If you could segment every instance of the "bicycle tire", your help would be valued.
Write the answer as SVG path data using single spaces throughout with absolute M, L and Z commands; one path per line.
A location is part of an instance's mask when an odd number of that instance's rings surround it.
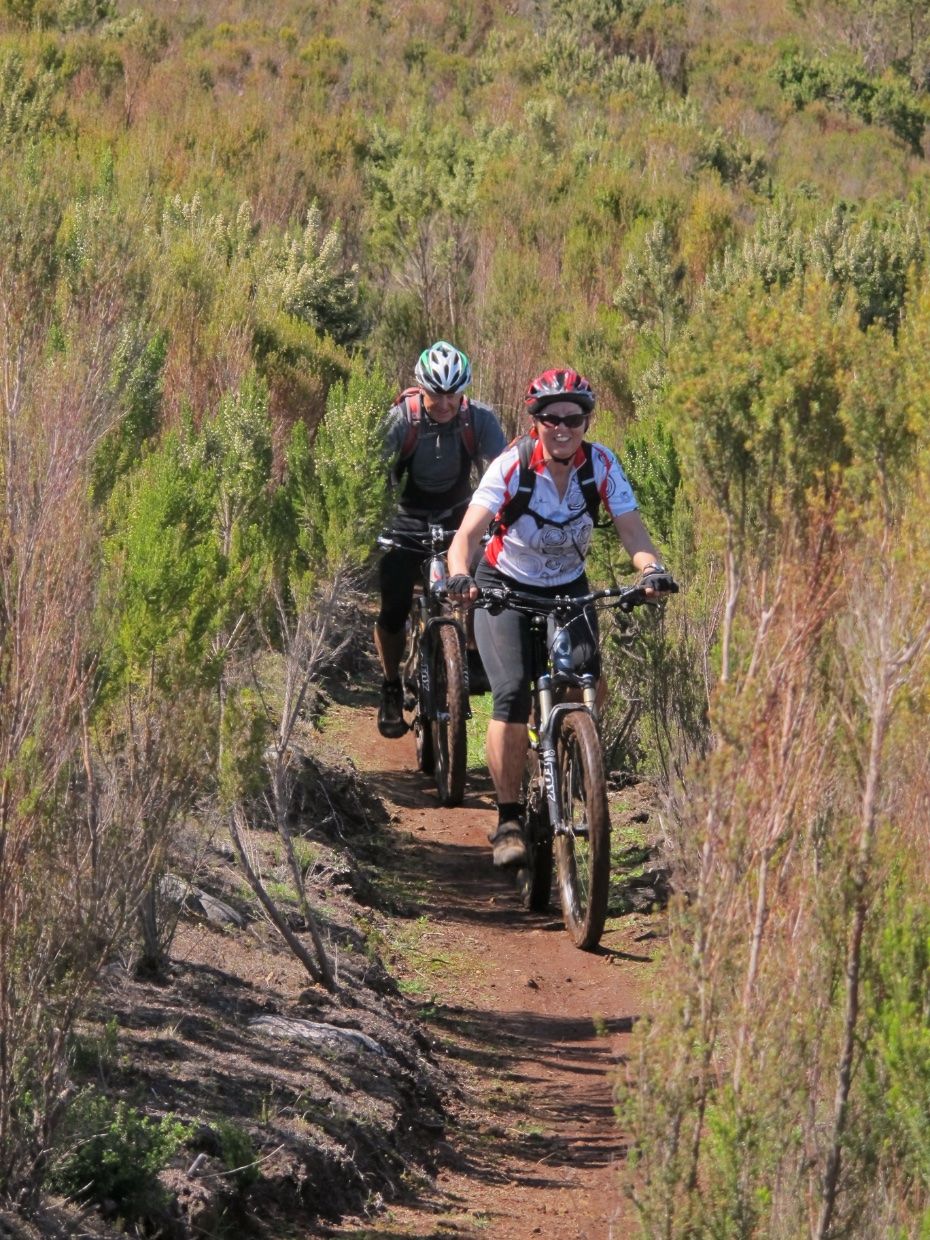
M 435 757 L 432 730 L 429 721 L 417 712 L 413 726 L 417 764 L 417 768 L 426 775 L 433 776 L 435 768 Z
M 550 907 L 553 875 L 553 842 L 547 801 L 540 774 L 538 755 L 534 749 L 528 749 L 523 782 L 523 797 L 525 820 L 524 834 L 529 856 L 529 863 L 517 870 L 517 885 L 524 908 L 533 911 L 545 911 Z
M 406 690 L 415 697 L 414 713 L 412 727 L 414 734 L 417 769 L 427 775 L 432 776 L 434 769 L 434 756 L 431 727 L 422 710 L 422 698 L 420 686 L 420 660 L 424 655 L 416 600 L 411 618 L 410 643 L 404 666 L 403 678 Z
M 560 785 L 560 804 L 564 821 L 573 828 L 572 834 L 557 834 L 555 841 L 559 887 L 565 925 L 576 946 L 589 951 L 597 945 L 603 932 L 607 912 L 610 863 L 610 826 L 602 751 L 595 723 L 589 713 L 579 710 L 566 714 L 561 722 L 556 742 Z
M 464 683 L 461 645 L 458 632 L 452 625 L 444 624 L 436 632 L 433 644 L 432 680 L 434 716 L 430 721 L 434 765 L 433 774 L 441 804 L 445 806 L 460 806 L 464 796 L 467 749 L 466 725 L 468 706 Z

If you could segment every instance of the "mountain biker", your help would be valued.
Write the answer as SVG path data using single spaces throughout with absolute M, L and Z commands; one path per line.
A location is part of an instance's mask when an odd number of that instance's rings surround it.
M 478 588 L 504 586 L 543 597 L 589 593 L 585 564 L 597 505 L 604 507 L 650 598 L 673 584 L 642 521 L 632 489 L 615 455 L 603 445 L 584 441 L 595 403 L 595 394 L 587 380 L 569 367 L 547 370 L 530 382 L 523 400 L 532 425 L 522 450 L 516 440 L 487 468 L 448 552 L 448 593 L 453 602 L 467 603 L 478 597 Z M 527 861 L 520 800 L 531 700 L 531 649 L 528 617 L 510 609 L 494 615 L 483 609 L 475 615 L 475 638 L 493 693 L 492 717 L 487 732 L 487 760 L 498 801 L 498 824 L 490 836 L 495 866 L 517 865 Z M 599 675 L 596 641 L 585 649 L 584 636 L 596 635 L 594 614 L 575 636 L 579 669 Z M 492 521 L 492 536 L 473 578 L 470 572 L 474 554 Z
M 415 366 L 416 386 L 403 392 L 387 414 L 384 450 L 399 504 L 390 531 L 403 544 L 405 535 L 426 535 L 431 524 L 456 529 L 470 501 L 472 461 L 479 460 L 483 467 L 504 449 L 506 441 L 495 412 L 489 406 L 462 396 L 473 376 L 467 356 L 442 339 L 423 351 Z M 390 738 L 402 736 L 407 729 L 402 713 L 403 693 L 399 672 L 405 645 L 405 624 L 410 611 L 414 589 L 426 552 L 400 546 L 386 552 L 379 565 L 380 609 L 373 635 L 383 675 L 378 721 L 379 733 Z

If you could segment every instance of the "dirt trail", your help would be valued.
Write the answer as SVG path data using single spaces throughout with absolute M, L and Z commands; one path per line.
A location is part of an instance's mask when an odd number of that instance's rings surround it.
M 373 709 L 338 710 L 336 726 L 341 744 L 394 812 L 398 843 L 415 878 L 419 972 L 413 979 L 436 1037 L 436 1054 L 450 1056 L 466 1081 L 454 1131 L 446 1131 L 451 1167 L 421 1192 L 417 1209 L 392 1208 L 379 1219 L 340 1228 L 338 1236 L 492 1236 L 508 1240 L 544 1235 L 550 1240 L 618 1240 L 634 1233 L 630 1209 L 618 1190 L 615 1164 L 623 1154 L 623 1139 L 614 1119 L 611 1077 L 627 1048 L 628 1036 L 651 968 L 644 918 L 624 919 L 623 929 L 610 929 L 597 953 L 578 952 L 562 928 L 560 913 L 528 914 L 521 909 L 508 876 L 492 868 L 486 836 L 494 818 L 487 779 L 471 776 L 463 808 L 439 809 L 431 783 L 416 770 L 413 740 L 383 741 L 376 732 Z

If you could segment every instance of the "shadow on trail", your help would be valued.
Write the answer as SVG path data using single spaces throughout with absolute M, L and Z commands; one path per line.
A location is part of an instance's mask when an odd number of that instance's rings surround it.
M 494 806 L 493 789 L 490 779 L 485 775 L 474 775 L 470 772 L 463 805 L 452 810 L 442 807 L 439 803 L 432 777 L 415 770 L 385 770 L 366 773 L 366 779 L 380 794 L 402 808 L 419 809 L 442 816 L 459 812 L 459 808 L 469 810 L 491 810 Z
M 554 880 L 549 910 L 534 912 L 523 908 L 512 872 L 493 868 L 490 844 L 474 842 L 476 836 L 481 841 L 484 832 L 471 830 L 467 843 L 453 839 L 419 838 L 418 832 L 429 827 L 413 825 L 408 848 L 382 860 L 398 872 L 411 871 L 421 880 L 425 880 L 429 893 L 421 903 L 422 910 L 439 920 L 474 928 L 497 928 L 504 930 L 565 933 L 557 886 Z M 608 958 L 635 963 L 650 963 L 653 957 L 646 952 L 633 953 L 602 944 L 588 954 L 593 957 Z
M 466 1129 L 454 1164 L 461 1173 L 496 1184 L 505 1180 L 526 1187 L 560 1187 L 581 1171 L 605 1167 L 624 1156 L 626 1147 L 615 1118 L 612 1093 L 604 1088 L 604 1077 L 618 1063 L 611 1050 L 610 1036 L 630 1031 L 635 1018 L 630 1015 L 605 1021 L 600 1030 L 603 1036 L 592 1042 L 592 1020 L 569 1016 L 561 1018 L 516 1009 L 508 1013 L 449 1007 L 436 1010 L 432 1023 L 453 1037 L 450 1053 L 495 1078 L 486 1096 L 494 1121 L 490 1127 Z M 543 1084 L 554 1076 L 559 1084 L 548 1091 Z M 494 1154 L 489 1154 L 489 1138 L 493 1138 Z
M 450 1162 L 461 1173 L 493 1184 L 512 1182 L 529 1187 L 559 1187 L 584 1170 L 603 1168 L 624 1154 L 624 1144 L 614 1115 L 612 1094 L 604 1080 L 617 1065 L 613 1038 L 632 1030 L 634 1014 L 597 1019 L 597 1030 L 591 1015 L 529 1011 L 520 1000 L 520 986 L 538 988 L 531 955 L 527 955 L 526 933 L 544 936 L 535 940 L 534 951 L 544 950 L 549 935 L 565 935 L 555 887 L 550 911 L 536 914 L 523 909 L 511 875 L 493 868 L 488 844 L 474 842 L 484 836 L 484 826 L 476 830 L 473 818 L 469 827 L 461 823 L 465 843 L 456 838 L 460 825 L 449 819 L 446 838 L 419 838 L 414 827 L 411 844 L 394 856 L 399 869 L 413 868 L 429 892 L 422 909 L 435 922 L 461 926 L 465 934 L 497 929 L 525 961 L 525 970 L 511 994 L 499 991 L 493 1008 L 432 1002 L 424 1006 L 420 1017 L 443 1034 L 444 1053 L 478 1070 L 485 1082 L 482 1091 L 497 1122 L 491 1129 L 465 1129 Z M 582 957 L 621 960 L 650 959 L 603 946 Z M 488 1074 L 495 1083 L 487 1089 Z M 579 960 L 579 982 L 584 970 Z

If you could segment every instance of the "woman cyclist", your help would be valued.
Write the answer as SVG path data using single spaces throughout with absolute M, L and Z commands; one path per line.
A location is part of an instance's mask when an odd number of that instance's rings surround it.
M 604 445 L 584 441 L 595 403 L 595 394 L 587 380 L 570 368 L 548 369 L 530 382 L 523 402 L 532 422 L 527 445 L 516 441 L 491 463 L 477 488 L 449 551 L 449 595 L 462 604 L 478 597 L 478 587 L 506 587 L 547 598 L 557 595 L 579 596 L 590 592 L 584 565 L 594 525 L 593 508 L 598 504 L 606 510 L 649 596 L 673 585 L 640 516 L 632 489 L 615 455 Z M 497 796 L 498 824 L 490 836 L 495 866 L 520 865 L 528 858 L 523 840 L 520 797 L 531 705 L 531 649 L 528 617 L 509 609 L 494 615 L 483 609 L 475 615 L 475 638 L 493 693 L 492 717 L 487 732 L 487 760 Z M 493 520 L 492 535 L 473 579 L 469 572 L 474 554 Z M 595 643 L 582 670 L 599 674 Z

